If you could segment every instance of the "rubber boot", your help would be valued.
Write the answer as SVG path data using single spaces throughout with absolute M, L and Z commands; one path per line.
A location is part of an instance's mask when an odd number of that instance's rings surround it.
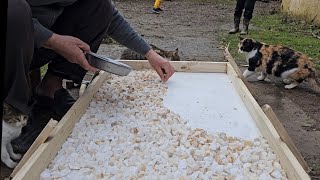
M 247 35 L 248 33 L 248 29 L 250 21 L 251 20 L 245 19 L 243 19 L 243 28 L 240 33 L 240 35 Z
M 229 34 L 234 34 L 238 32 L 239 32 L 240 17 L 234 17 L 234 25 L 233 30 L 232 28 L 229 32 Z

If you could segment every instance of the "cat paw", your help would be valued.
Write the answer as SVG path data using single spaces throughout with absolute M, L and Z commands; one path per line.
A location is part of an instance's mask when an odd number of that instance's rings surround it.
M 288 79 L 283 79 L 283 83 L 286 84 L 291 84 L 292 82 L 292 80 Z
M 6 162 L 4 162 L 8 167 L 13 169 L 14 168 L 17 166 L 17 163 L 11 160 L 12 161 Z
M 299 84 L 292 83 L 288 85 L 285 85 L 286 90 L 287 89 L 291 89 L 294 88 Z
M 15 160 L 20 160 L 22 156 L 21 154 L 12 154 L 11 158 L 13 158 Z
M 271 80 L 267 77 L 263 80 L 266 82 L 271 82 Z
M 256 71 L 250 71 L 247 69 L 246 69 L 243 74 L 244 77 L 246 78 L 256 73 L 254 72 Z
M 261 81 L 265 79 L 266 77 L 262 75 L 261 75 L 256 78 L 260 81 Z

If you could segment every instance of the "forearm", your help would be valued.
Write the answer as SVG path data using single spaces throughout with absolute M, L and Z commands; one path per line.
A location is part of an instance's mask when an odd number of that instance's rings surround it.
M 53 32 L 50 30 L 41 25 L 38 20 L 33 18 L 34 32 L 34 43 L 36 48 L 38 48 L 42 47 L 45 42 L 53 35 Z
M 145 42 L 145 41 L 132 27 L 124 18 L 116 8 L 117 7 L 113 7 L 113 18 L 108 30 L 107 34 L 115 40 L 121 44 L 129 48 L 142 55 L 146 55 L 146 54 L 151 48 L 149 44 Z

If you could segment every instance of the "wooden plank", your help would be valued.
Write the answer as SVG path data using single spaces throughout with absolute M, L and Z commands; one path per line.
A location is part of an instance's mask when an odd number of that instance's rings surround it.
M 246 86 L 254 98 L 257 99 L 257 96 L 254 90 L 252 88 L 250 83 L 249 85 L 249 83 L 243 75 L 237 64 L 230 53 L 228 49 L 229 45 L 228 43 L 228 45 L 225 49 L 224 55 L 226 59 L 231 65 L 238 76 L 243 82 Z
M 227 73 L 232 82 L 234 87 L 238 93 L 254 120 L 262 135 L 268 142 L 275 153 L 279 159 L 282 166 L 286 172 L 289 179 L 296 180 L 296 179 L 303 180 L 309 180 L 310 178 L 308 174 L 306 173 L 301 165 L 289 148 L 281 139 L 279 135 L 268 118 L 245 85 L 241 80 L 241 79 L 236 73 L 233 68 L 231 64 L 227 64 Z
M 203 62 L 197 61 L 170 61 L 176 72 L 194 72 L 213 73 L 226 73 L 226 62 L 217 62 L 201 61 Z M 148 61 L 146 60 L 120 60 L 120 62 L 122 62 L 131 66 L 136 70 L 148 69 L 152 69 Z
M 97 91 L 101 85 L 110 74 L 105 72 L 101 71 L 99 75 L 95 78 L 84 93 L 75 103 L 67 113 L 60 121 L 52 133 L 52 138 L 48 140 L 44 143 L 40 145 L 38 149 L 32 154 L 27 163 L 21 168 L 13 178 L 13 180 L 35 180 L 39 179 L 42 172 L 51 162 L 63 144 L 71 133 L 75 124 L 77 123 L 85 112 L 94 95 Z
M 271 107 L 267 104 L 263 106 L 262 107 L 262 108 L 264 112 L 267 116 L 280 136 L 281 139 L 285 142 L 297 159 L 306 172 L 310 172 L 311 170 L 308 165 L 305 161 L 303 157 L 300 153 L 299 151 L 288 134 Z
M 41 132 L 39 135 L 28 150 L 24 155 L 17 166 L 15 168 L 11 174 L 10 177 L 14 177 L 17 173 L 28 160 L 31 156 L 37 149 L 40 145 L 46 141 L 51 133 L 58 123 L 58 121 L 51 119 Z

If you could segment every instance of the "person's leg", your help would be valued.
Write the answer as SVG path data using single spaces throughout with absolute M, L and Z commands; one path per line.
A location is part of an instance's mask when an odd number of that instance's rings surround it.
M 160 8 L 161 4 L 161 0 L 155 0 L 153 8 L 153 12 L 158 14 L 160 10 L 161 11 L 163 10 Z
M 112 6 L 110 0 L 99 0 L 91 1 L 83 0 L 79 0 L 72 5 L 65 8 L 63 12 L 56 21 L 50 29 L 57 34 L 74 36 L 89 44 L 92 52 L 97 52 L 98 49 L 102 41 L 104 35 L 112 19 Z M 48 67 L 48 73 L 61 78 L 75 81 L 75 82 L 80 84 L 86 72 L 82 67 L 76 64 L 71 63 L 62 57 L 53 52 L 54 51 L 44 49 L 40 49 L 38 54 L 48 54 L 52 56 L 51 61 Z M 47 82 L 50 78 L 45 77 L 41 85 L 47 92 L 48 88 L 45 87 L 52 82 Z M 41 59 L 42 55 L 36 57 Z M 40 52 L 44 50 L 46 53 Z M 49 95 L 48 93 L 43 95 Z M 49 89 L 53 89 L 51 87 Z
M 26 131 L 18 140 L 14 141 L 14 144 L 20 144 L 20 146 L 15 146 L 17 152 L 26 152 L 35 139 L 50 119 L 51 118 L 58 120 L 60 120 L 70 108 L 75 101 L 65 88 L 62 87 L 62 80 L 65 79 L 72 80 L 75 82 L 80 84 L 86 72 L 81 66 L 71 63 L 64 58 L 53 51 L 45 48 L 40 48 L 35 53 L 32 65 L 32 69 L 43 65 L 50 61 L 47 72 L 46 73 L 36 90 L 35 102 L 32 108 L 32 115 L 31 122 Z M 68 35 L 76 37 L 89 44 L 92 52 L 97 52 L 108 27 L 112 20 L 113 7 L 110 0 L 94 0 L 90 1 L 84 0 L 78 0 L 77 2 L 65 8 L 61 14 L 50 28 L 55 33 L 62 35 Z
M 25 0 L 9 0 L 8 3 L 8 11 L 7 32 L 6 47 L 4 87 L 5 99 L 6 102 L 14 107 L 27 114 L 29 110 L 28 106 L 28 102 L 30 99 L 31 92 L 29 79 L 28 74 L 30 64 L 32 59 L 34 48 L 34 42 L 32 14 L 29 6 Z
M 35 69 L 29 72 L 29 75 L 31 84 L 32 94 L 36 93 L 35 92 L 36 87 L 38 86 L 41 81 L 41 72 L 40 68 L 36 69 Z
M 243 28 L 240 34 L 243 35 L 249 34 L 248 33 L 248 29 L 250 21 L 252 18 L 252 16 L 256 0 L 246 0 L 245 5 L 245 9 L 243 23 Z
M 65 8 L 63 12 L 52 26 L 50 29 L 57 34 L 66 35 L 70 35 L 78 38 L 90 45 L 91 51 L 97 52 L 107 28 L 112 20 L 112 6 L 110 0 L 97 0 L 93 1 L 79 0 L 72 5 Z M 37 89 L 37 94 L 54 98 L 55 92 L 62 89 L 62 79 L 72 80 L 77 83 L 80 84 L 86 72 L 81 66 L 71 63 L 51 50 L 41 48 L 36 52 L 34 61 L 38 62 L 44 59 L 51 61 L 48 66 L 48 70 Z
M 234 24 L 233 28 L 229 31 L 229 34 L 233 34 L 238 32 L 239 31 L 239 27 L 240 21 L 242 14 L 245 4 L 245 0 L 237 0 L 237 1 L 234 13 Z

